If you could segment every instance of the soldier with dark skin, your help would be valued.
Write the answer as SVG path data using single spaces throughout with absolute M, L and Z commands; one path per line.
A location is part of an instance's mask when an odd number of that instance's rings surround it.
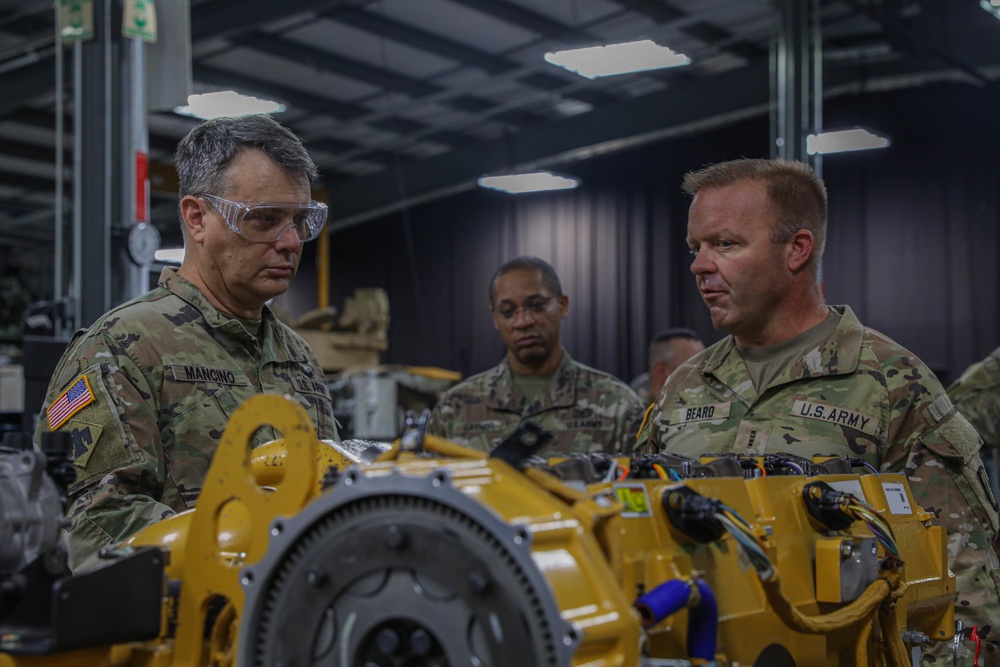
M 595 452 L 630 451 L 643 415 L 643 408 L 636 394 L 626 385 L 612 376 L 574 361 L 562 346 L 560 333 L 561 321 L 568 315 L 569 297 L 563 293 L 555 270 L 540 258 L 525 256 L 506 262 L 494 275 L 489 294 L 494 325 L 507 348 L 506 356 L 498 366 L 470 378 L 448 391 L 434 407 L 427 432 L 482 451 L 491 451 L 523 421 L 529 420 L 554 434 L 554 439 L 542 455 Z
M 880 471 L 906 473 L 916 500 L 947 529 L 949 564 L 957 579 L 956 615 L 968 631 L 976 624 L 989 661 L 999 659 L 997 625 L 1000 620 L 1000 572 L 992 544 L 998 525 L 995 499 L 983 480 L 977 433 L 952 404 L 934 374 L 914 355 L 880 333 L 863 326 L 849 306 L 826 306 L 816 275 L 826 238 L 827 194 L 823 183 L 807 165 L 783 160 L 735 160 L 687 174 L 683 189 L 693 197 L 689 212 L 687 240 L 693 257 L 691 269 L 715 327 L 730 335 L 687 362 L 669 378 L 652 413 L 645 449 L 694 456 L 708 452 L 734 452 L 753 455 L 787 452 L 803 456 L 833 454 L 860 459 Z M 938 663 L 951 647 L 938 644 L 924 659 Z
M 194 506 L 217 445 L 233 411 L 249 397 L 262 392 L 290 396 L 307 410 L 321 439 L 338 438 L 331 400 L 320 366 L 306 342 L 276 318 L 265 303 L 287 290 L 297 270 L 304 243 L 318 236 L 326 221 L 326 206 L 310 200 L 310 183 L 318 173 L 299 138 L 266 115 L 210 120 L 196 127 L 179 143 L 175 161 L 180 181 L 179 208 L 186 254 L 180 269 L 164 269 L 157 289 L 109 311 L 87 330 L 76 333 L 53 375 L 35 436 L 37 446 L 44 430 L 70 433 L 77 479 L 68 491 L 66 543 L 74 572 L 98 564 L 101 549 L 118 547 L 131 535 L 154 522 Z M 268 427 L 255 433 L 255 445 L 280 436 Z

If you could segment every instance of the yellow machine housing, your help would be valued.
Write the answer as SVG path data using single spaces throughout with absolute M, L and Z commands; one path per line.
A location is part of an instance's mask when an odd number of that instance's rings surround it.
M 529 467 L 520 470 L 500 460 L 427 436 L 420 451 L 406 451 L 398 444 L 370 464 L 344 446 L 318 441 L 307 415 L 298 405 L 274 396 L 258 396 L 238 409 L 224 434 L 195 509 L 151 526 L 135 536 L 128 549 L 156 548 L 167 554 L 159 636 L 111 646 L 33 656 L 9 650 L 17 642 L 1 639 L 0 667 L 38 665 L 194 666 L 265 665 L 546 665 L 599 667 L 653 665 L 853 665 L 861 658 L 871 664 L 901 664 L 902 641 L 950 641 L 953 635 L 954 576 L 948 571 L 945 534 L 917 504 L 901 475 L 783 475 L 673 479 L 661 467 L 656 479 L 630 477 L 627 459 L 602 461 L 609 473 L 599 482 L 561 481 L 547 470 Z M 865 502 L 891 526 L 902 564 L 895 564 L 861 521 L 834 530 L 810 513 L 805 499 L 817 480 Z M 671 513 L 687 502 L 724 507 L 743 519 L 774 570 L 763 576 L 731 532 L 706 540 L 697 521 L 679 522 Z M 713 659 L 690 656 L 689 627 L 705 592 L 713 594 L 718 609 Z M 670 582 L 690 584 L 692 593 L 676 611 L 652 620 L 642 599 Z M 284 439 L 250 451 L 252 434 L 263 425 L 274 425 Z

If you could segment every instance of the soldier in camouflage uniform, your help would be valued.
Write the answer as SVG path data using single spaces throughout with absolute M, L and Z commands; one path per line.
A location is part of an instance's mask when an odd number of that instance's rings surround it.
M 562 291 L 557 275 L 549 264 L 535 257 L 521 257 L 505 263 L 495 274 L 490 287 L 491 314 L 508 351 L 503 361 L 496 367 L 472 377 L 448 391 L 434 408 L 428 427 L 429 433 L 487 452 L 493 449 L 523 421 L 530 419 L 556 436 L 542 455 L 577 453 L 630 451 L 643 416 L 643 407 L 636 393 L 616 378 L 574 361 L 561 345 L 560 322 L 568 313 L 569 298 Z
M 67 514 L 71 522 L 65 536 L 74 571 L 97 564 L 100 549 L 117 545 L 148 524 L 194 506 L 219 439 L 235 408 L 256 393 L 267 392 L 290 396 L 304 406 L 313 419 L 320 439 L 338 437 L 328 388 L 314 354 L 299 336 L 275 318 L 265 301 L 285 292 L 298 267 L 303 243 L 318 235 L 326 219 L 325 207 L 310 202 L 310 182 L 317 170 L 298 138 L 267 116 L 209 121 L 193 129 L 178 146 L 176 163 L 180 179 L 180 212 L 185 239 L 185 258 L 180 269 L 164 269 L 158 288 L 105 314 L 90 329 L 76 333 L 53 376 L 35 437 L 37 446 L 42 431 L 70 432 L 77 480 L 69 490 Z M 271 429 L 263 429 L 255 435 L 258 444 L 278 436 Z M 243 202 L 273 202 L 260 207 L 242 206 Z
M 998 562 L 991 543 L 997 531 L 996 501 L 982 478 L 978 436 L 965 418 L 955 410 L 937 379 L 919 359 L 883 335 L 863 326 L 848 306 L 825 306 L 816 277 L 826 237 L 826 187 L 805 164 L 778 160 L 737 160 L 688 174 L 684 189 L 694 197 L 689 213 L 688 240 L 694 258 L 691 268 L 715 326 L 730 335 L 687 362 L 669 378 L 653 411 L 645 449 L 695 456 L 709 452 L 827 454 L 858 457 L 883 472 L 906 472 L 916 499 L 948 530 L 949 565 L 957 576 L 958 600 L 956 615 L 968 628 L 977 624 L 992 659 L 998 658 Z M 938 645 L 932 653 L 943 655 L 950 647 Z
M 1000 493 L 998 486 L 998 474 L 1000 466 L 1000 347 L 984 359 L 970 366 L 947 390 L 949 396 L 959 411 L 969 420 L 979 433 L 989 451 L 984 456 L 994 494 Z

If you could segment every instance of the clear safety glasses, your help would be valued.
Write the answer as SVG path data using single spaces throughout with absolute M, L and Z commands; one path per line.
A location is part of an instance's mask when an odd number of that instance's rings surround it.
M 252 242 L 271 243 L 278 241 L 293 227 L 301 243 L 317 238 L 326 223 L 328 212 L 327 205 L 316 201 L 284 203 L 248 202 L 233 201 L 211 194 L 196 195 L 210 204 L 225 221 L 230 229 Z

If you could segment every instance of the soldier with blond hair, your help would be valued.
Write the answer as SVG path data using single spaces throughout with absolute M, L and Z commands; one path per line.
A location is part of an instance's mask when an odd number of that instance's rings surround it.
M 922 361 L 886 336 L 863 325 L 849 306 L 827 306 L 816 275 L 826 239 L 827 197 L 825 185 L 808 166 L 793 161 L 744 159 L 713 165 L 685 176 L 684 190 L 693 197 L 689 212 L 687 240 L 693 259 L 690 267 L 715 327 L 729 335 L 689 361 L 669 378 L 652 413 L 646 448 L 693 456 L 706 452 L 829 454 L 860 458 L 879 471 L 906 473 L 916 500 L 947 529 L 949 563 L 957 578 L 956 618 L 963 621 L 967 632 L 976 624 L 988 652 L 998 650 L 998 562 L 991 543 L 997 532 L 997 505 L 984 477 L 977 432 L 952 404 L 939 381 Z

